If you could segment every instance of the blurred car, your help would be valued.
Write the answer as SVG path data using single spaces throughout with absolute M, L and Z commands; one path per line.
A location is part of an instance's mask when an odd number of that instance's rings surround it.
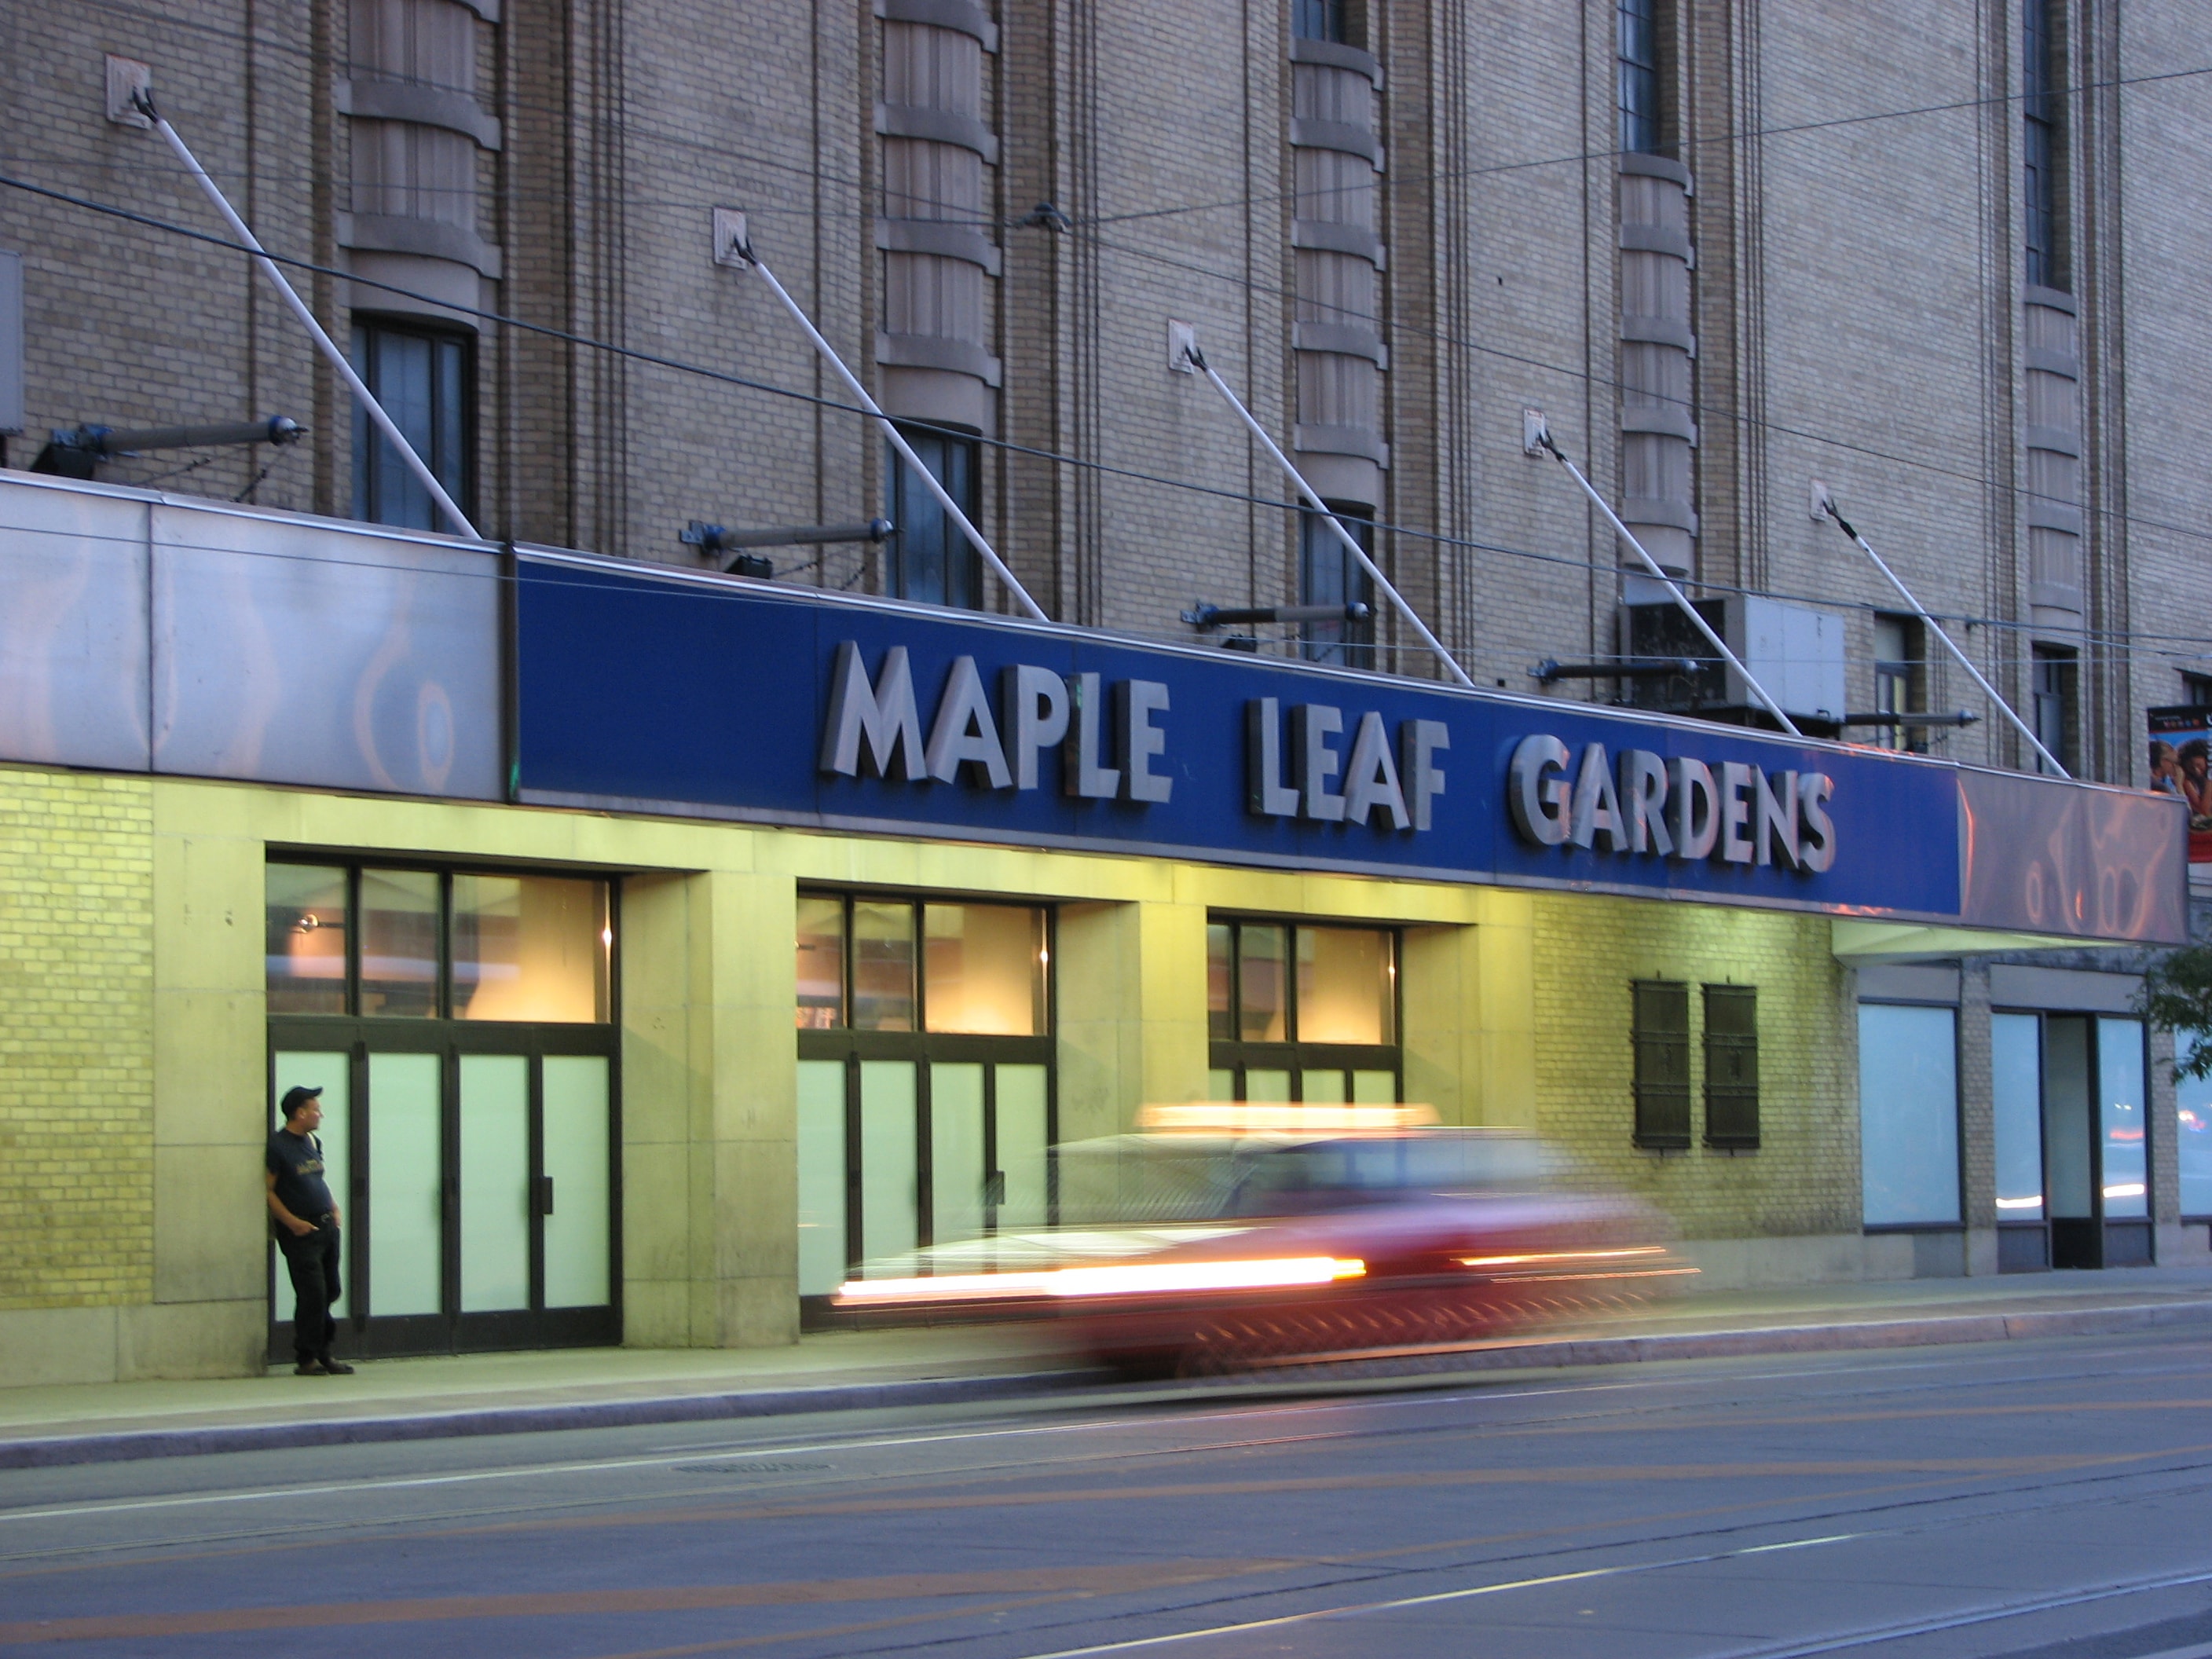
M 1637 1304 L 1692 1272 L 1673 1255 L 1664 1220 L 1649 1206 L 1576 1178 L 1562 1156 L 1536 1137 L 1510 1130 L 1437 1128 L 1419 1107 L 1198 1105 L 1147 1109 L 1145 1132 L 1059 1149 L 1060 1226 L 945 1243 L 867 1266 L 836 1293 L 836 1307 L 922 1316 L 1049 1317 L 1075 1352 L 1129 1375 L 1189 1375 L 1334 1358 L 1418 1352 L 1491 1339 L 1534 1319 L 1592 1315 Z

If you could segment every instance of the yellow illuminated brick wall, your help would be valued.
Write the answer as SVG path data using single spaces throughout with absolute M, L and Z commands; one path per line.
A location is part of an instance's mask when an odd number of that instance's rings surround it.
M 1607 1177 L 1662 1206 L 1692 1238 L 1856 1233 L 1861 1223 L 1854 1022 L 1826 917 L 1586 896 L 1541 895 L 1534 899 L 1537 1125 Z M 1690 986 L 1692 1144 L 1687 1152 L 1652 1152 L 1634 1147 L 1631 981 L 1680 980 Z M 1761 1147 L 1734 1154 L 1705 1147 L 1702 983 L 1748 984 L 1758 988 Z
M 0 1310 L 141 1304 L 150 1301 L 153 1273 L 152 793 L 146 780 L 0 769 Z

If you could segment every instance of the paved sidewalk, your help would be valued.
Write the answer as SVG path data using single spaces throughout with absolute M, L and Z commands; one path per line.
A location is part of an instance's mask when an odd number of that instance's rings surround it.
M 599 1349 L 363 1363 L 353 1377 L 301 1379 L 286 1369 L 262 1377 L 0 1389 L 0 1468 L 319 1444 L 592 1427 L 1032 1397 L 1097 1382 L 1050 1345 L 1045 1327 L 972 1327 L 811 1334 L 793 1346 L 749 1351 Z M 1973 1342 L 2171 1327 L 2212 1329 L 2212 1268 L 2191 1267 L 1694 1293 L 1636 1316 L 1554 1327 L 1467 1348 L 1290 1367 L 1275 1374 L 1295 1382 L 1383 1381 L 1511 1369 Z

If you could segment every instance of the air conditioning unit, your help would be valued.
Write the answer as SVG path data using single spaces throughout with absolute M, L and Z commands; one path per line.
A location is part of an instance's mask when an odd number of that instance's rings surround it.
M 1697 611 L 1794 721 L 1832 727 L 1844 718 L 1846 684 L 1843 617 L 1753 594 L 1693 601 Z M 1696 675 L 1649 678 L 1626 683 L 1632 706 L 1726 718 L 1756 709 L 1758 702 L 1736 671 L 1717 659 L 1710 644 L 1672 601 L 1621 607 L 1621 654 L 1635 657 L 1687 657 L 1709 659 Z

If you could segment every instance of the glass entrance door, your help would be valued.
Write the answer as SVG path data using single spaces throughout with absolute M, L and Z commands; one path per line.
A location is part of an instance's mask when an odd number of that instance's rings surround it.
M 945 1245 L 1047 1224 L 1049 1210 L 1049 1068 L 1042 1062 L 868 1060 L 858 1058 L 799 1060 L 798 1165 L 800 1294 L 826 1297 L 861 1263 L 898 1256 L 921 1245 Z
M 349 863 L 273 862 L 265 873 L 265 934 L 271 1101 L 301 1083 L 324 1088 L 325 1165 L 343 1214 L 343 1291 L 338 1307 L 349 1352 L 393 1354 L 618 1342 L 619 1103 L 614 947 L 619 896 L 605 878 Z M 271 1250 L 272 1352 L 289 1351 L 290 1297 Z
M 587 1030 L 362 1030 L 356 1023 L 345 1046 L 326 1042 L 271 1048 L 271 1101 L 299 1082 L 324 1086 L 325 1166 L 343 1211 L 345 1291 L 338 1309 L 350 1352 L 390 1355 L 617 1343 L 617 1132 L 611 1056 L 605 1036 Z M 271 1353 L 289 1352 L 289 1285 L 272 1262 Z
M 2151 1261 L 2144 1035 L 2141 1020 L 2069 1012 L 1992 1014 L 1993 1092 L 1999 1261 L 2003 1272 L 2143 1265 Z
M 807 1321 L 823 1316 L 822 1301 L 865 1264 L 898 1264 L 917 1248 L 953 1245 L 1048 1222 L 1051 1208 L 1050 1149 L 1054 1139 L 1048 914 L 1040 907 L 801 893 L 797 913 L 798 1062 L 797 1172 L 799 1285 Z

